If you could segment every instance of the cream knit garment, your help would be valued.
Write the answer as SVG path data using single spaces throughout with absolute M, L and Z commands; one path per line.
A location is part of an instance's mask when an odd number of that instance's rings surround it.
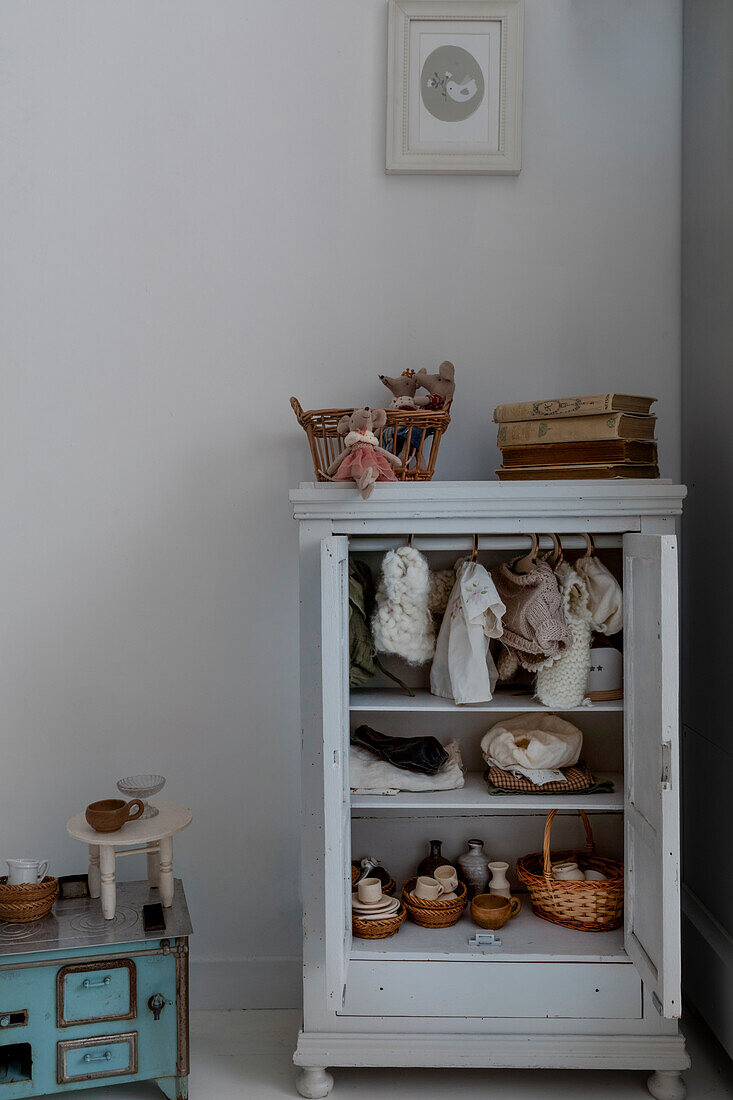
M 567 651 L 549 666 L 538 671 L 536 681 L 536 695 L 544 705 L 555 708 L 581 706 L 585 697 L 590 666 L 591 616 L 588 607 L 588 592 L 585 582 L 567 562 L 562 562 L 555 571 L 561 593 L 566 622 L 572 635 L 572 643 Z
M 386 554 L 382 563 L 381 575 L 376 595 L 376 610 L 372 620 L 373 639 L 378 652 L 397 655 L 413 665 L 425 664 L 435 652 L 435 630 L 433 617 L 429 608 L 430 572 L 426 558 L 417 550 L 407 545 Z

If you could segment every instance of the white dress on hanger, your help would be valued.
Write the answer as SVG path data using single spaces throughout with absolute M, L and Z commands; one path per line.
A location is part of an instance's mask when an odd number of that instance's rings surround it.
M 456 562 L 456 581 L 450 596 L 438 637 L 431 671 L 430 682 L 432 694 L 453 700 L 457 703 L 477 703 L 491 700 L 498 676 L 489 651 L 490 638 L 500 638 L 503 632 L 502 619 L 506 609 L 499 596 L 490 574 L 482 565 L 471 560 Z

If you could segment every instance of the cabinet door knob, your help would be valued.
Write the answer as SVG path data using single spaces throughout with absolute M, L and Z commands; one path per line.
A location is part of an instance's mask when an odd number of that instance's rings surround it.
M 155 1021 L 159 1020 L 161 1014 L 164 1008 L 168 1004 L 172 1004 L 173 1002 L 166 1000 L 161 993 L 155 993 L 147 1000 L 148 1007 L 153 1013 Z

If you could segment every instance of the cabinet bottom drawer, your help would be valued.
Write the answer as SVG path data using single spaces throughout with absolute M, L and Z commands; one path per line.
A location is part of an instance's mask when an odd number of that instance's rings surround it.
M 135 1075 L 138 1071 L 138 1049 L 136 1032 L 59 1041 L 57 1045 L 57 1084 L 64 1084 L 125 1075 Z
M 341 1015 L 378 1016 L 439 1016 L 533 1018 L 640 1019 L 642 1014 L 642 984 L 632 964 L 521 963 L 380 961 L 352 960 L 348 969 L 345 1000 Z

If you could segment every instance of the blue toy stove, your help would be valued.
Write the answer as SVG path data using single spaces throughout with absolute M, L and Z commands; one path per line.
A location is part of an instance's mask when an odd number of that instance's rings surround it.
M 15 1100 L 137 1080 L 154 1080 L 169 1100 L 186 1100 L 188 1093 L 189 1053 L 188 1020 L 188 938 L 192 931 L 183 886 L 176 879 L 173 906 L 164 909 L 165 931 L 145 932 L 143 925 L 143 905 L 159 900 L 158 890 L 143 882 L 119 884 L 115 918 L 104 920 L 98 899 L 57 900 L 52 916 L 26 925 L 0 922 L 0 1100 Z

